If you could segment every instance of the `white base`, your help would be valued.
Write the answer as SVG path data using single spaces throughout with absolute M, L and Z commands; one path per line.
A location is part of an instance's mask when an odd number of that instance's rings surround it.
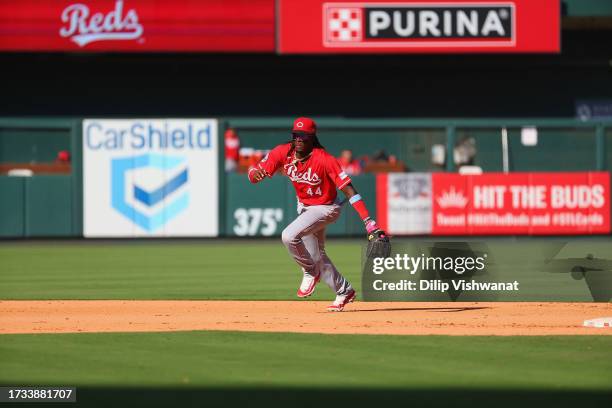
M 584 321 L 583 326 L 587 327 L 602 328 L 612 328 L 612 317 L 606 317 L 602 318 L 598 318 Z

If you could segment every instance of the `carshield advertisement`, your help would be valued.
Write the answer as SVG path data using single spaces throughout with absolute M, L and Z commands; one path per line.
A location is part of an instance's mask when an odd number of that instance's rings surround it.
M 218 170 L 217 121 L 212 119 L 168 119 L 98 120 L 92 119 L 83 121 L 84 179 L 84 237 L 213 236 L 218 235 Z

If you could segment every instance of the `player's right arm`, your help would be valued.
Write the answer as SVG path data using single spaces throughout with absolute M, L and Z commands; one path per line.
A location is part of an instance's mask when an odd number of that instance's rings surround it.
M 273 149 L 258 163 L 248 169 L 248 177 L 250 182 L 255 184 L 267 177 L 271 177 L 281 166 L 285 158 L 290 147 L 288 143 L 283 145 L 278 145 Z

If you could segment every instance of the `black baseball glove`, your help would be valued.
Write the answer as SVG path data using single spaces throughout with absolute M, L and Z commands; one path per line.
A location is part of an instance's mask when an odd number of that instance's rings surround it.
M 368 238 L 369 242 L 367 247 L 366 254 L 367 258 L 386 258 L 390 256 L 391 252 L 391 244 L 389 238 L 385 232 L 381 229 L 376 229 L 368 234 Z

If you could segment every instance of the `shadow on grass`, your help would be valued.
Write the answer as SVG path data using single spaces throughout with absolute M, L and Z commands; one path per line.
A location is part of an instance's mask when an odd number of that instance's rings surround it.
M 608 392 L 583 391 L 505 390 L 493 391 L 433 389 L 429 390 L 333 389 L 239 388 L 235 389 L 169 388 L 165 389 L 145 388 L 85 388 L 79 387 L 77 393 L 77 406 L 98 407 L 136 406 L 157 407 L 286 407 L 366 407 L 370 408 L 391 407 L 470 407 L 519 408 L 566 407 L 579 408 L 594 407 L 612 407 L 612 393 Z M 19 404 L 20 408 L 26 404 Z

